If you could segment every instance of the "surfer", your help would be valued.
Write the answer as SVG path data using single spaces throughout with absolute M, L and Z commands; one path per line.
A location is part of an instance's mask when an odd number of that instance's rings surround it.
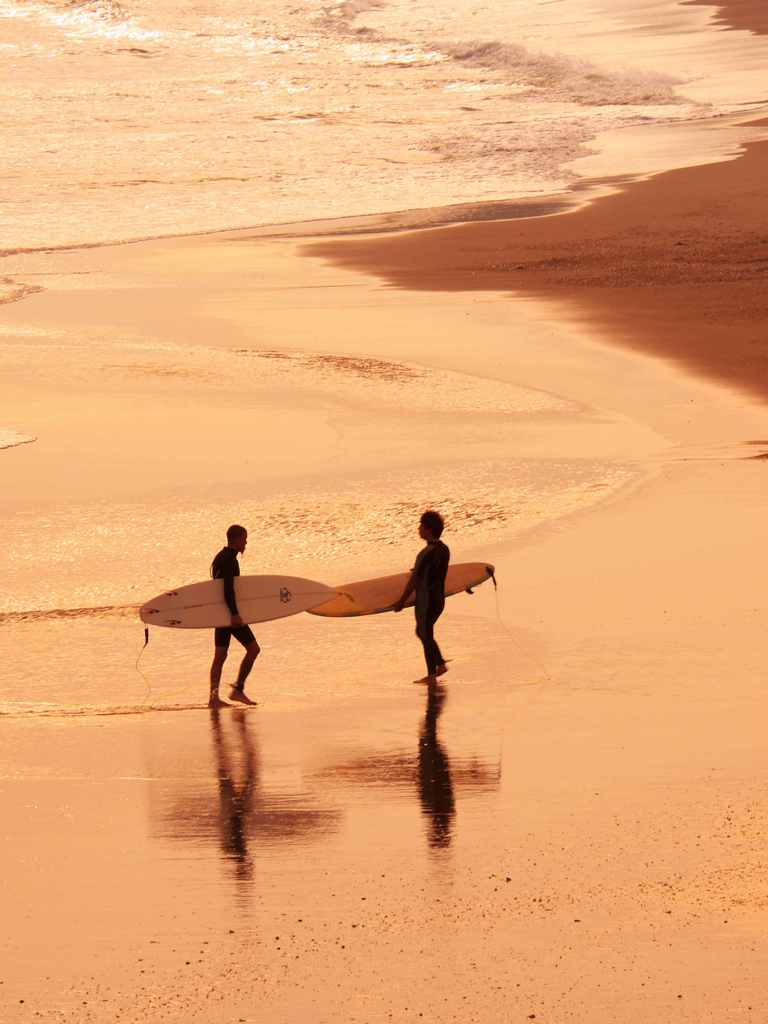
M 423 683 L 434 683 L 437 677 L 447 672 L 447 666 L 434 636 L 434 625 L 444 609 L 445 597 L 445 581 L 451 553 L 441 539 L 444 527 L 443 517 L 435 510 L 428 510 L 420 518 L 419 535 L 427 544 L 418 555 L 410 577 L 400 598 L 393 607 L 396 612 L 400 612 L 415 589 L 416 634 L 422 642 L 428 675 L 416 682 Z
M 246 650 L 235 682 L 231 689 L 230 700 L 249 705 L 256 704 L 245 693 L 244 689 L 246 680 L 259 653 L 260 648 L 250 627 L 244 623 L 239 613 L 235 597 L 234 578 L 240 575 L 238 555 L 244 553 L 247 543 L 247 531 L 243 526 L 235 524 L 227 529 L 227 545 L 218 552 L 211 565 L 211 578 L 223 580 L 225 600 L 231 614 L 231 627 L 216 627 L 214 640 L 215 650 L 210 672 L 210 684 L 209 707 L 229 706 L 219 698 L 219 687 L 223 665 L 227 657 L 231 639 L 233 635 Z

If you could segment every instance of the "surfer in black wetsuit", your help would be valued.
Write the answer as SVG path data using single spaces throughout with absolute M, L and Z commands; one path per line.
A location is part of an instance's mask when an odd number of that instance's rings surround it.
M 231 614 L 231 626 L 215 628 L 215 651 L 210 673 L 210 686 L 209 707 L 229 706 L 219 698 L 219 687 L 223 665 L 227 657 L 232 635 L 242 644 L 245 650 L 236 681 L 230 692 L 230 700 L 245 704 L 256 704 L 244 692 L 245 682 L 260 651 L 259 646 L 250 627 L 244 623 L 239 613 L 235 596 L 234 577 L 241 575 L 237 555 L 244 553 L 247 543 L 247 530 L 239 525 L 231 525 L 227 531 L 227 544 L 214 558 L 211 567 L 212 578 L 223 580 L 225 600 Z
M 403 594 L 393 607 L 396 612 L 401 611 L 409 597 L 415 591 L 416 633 L 423 645 L 428 675 L 416 682 L 433 684 L 437 677 L 447 672 L 447 666 L 434 636 L 434 625 L 444 609 L 445 595 L 445 581 L 450 558 L 449 548 L 440 540 L 445 525 L 442 517 L 437 511 L 429 510 L 422 514 L 419 527 L 419 536 L 426 541 L 426 546 L 419 554 Z

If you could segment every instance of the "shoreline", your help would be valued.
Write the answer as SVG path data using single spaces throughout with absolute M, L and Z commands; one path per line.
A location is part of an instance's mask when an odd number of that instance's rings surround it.
M 768 224 L 763 183 L 768 177 L 768 142 L 747 143 L 743 154 L 733 161 L 666 172 L 633 184 L 566 216 L 522 221 L 469 224 L 365 240 L 324 241 L 304 244 L 303 252 L 340 266 L 374 275 L 393 288 L 430 292 L 502 292 L 561 301 L 596 328 L 600 336 L 641 352 L 668 359 L 700 375 L 735 386 L 763 399 L 768 396 L 768 352 L 759 348 L 759 326 L 768 313 L 764 290 L 768 273 Z M 692 324 L 698 334 L 691 340 Z
M 768 210 L 763 185 L 768 176 L 768 140 L 746 143 L 735 159 L 661 172 L 623 184 L 618 192 L 597 197 L 581 208 L 564 210 L 566 215 L 483 224 L 469 223 L 338 245 L 333 242 L 307 243 L 304 251 L 344 267 L 373 274 L 394 287 L 428 291 L 501 291 L 564 302 L 571 315 L 586 320 L 606 342 L 665 359 L 711 380 L 736 387 L 760 399 L 768 398 L 768 352 L 757 350 L 760 323 L 768 319 L 768 304 L 763 297 L 768 274 Z M 748 30 L 759 35 L 768 35 L 768 9 L 757 0 L 685 0 L 689 5 L 717 7 L 716 21 L 729 30 Z M 688 255 L 690 241 L 685 232 L 694 223 L 698 250 L 688 259 L 670 261 L 670 253 Z M 687 344 L 679 335 L 695 324 L 703 337 Z M 733 236 L 718 245 L 718 233 L 726 224 Z M 622 264 L 618 274 L 605 273 L 611 258 Z M 585 252 L 586 244 L 601 248 L 596 256 Z M 665 218 L 678 220 L 676 228 L 665 229 Z M 649 232 L 646 210 L 653 210 Z M 452 251 L 461 249 L 459 266 Z M 708 202 L 715 217 L 701 208 Z M 751 122 L 765 127 L 766 119 Z
M 234 226 L 217 226 L 152 234 L 127 235 L 95 241 L 84 240 L 55 245 L 17 245 L 0 249 L 0 262 L 25 257 L 205 236 L 256 233 L 256 237 L 277 238 L 324 234 L 329 231 L 335 235 L 408 231 L 472 221 L 520 219 L 556 215 L 580 208 L 607 189 L 622 188 L 633 181 L 666 172 L 652 168 L 632 171 L 624 165 L 620 171 L 587 173 L 562 189 L 542 196 L 538 194 L 514 197 L 499 194 L 495 199 L 463 200 L 449 205 L 404 207 L 392 210 L 295 219 L 286 221 L 247 223 Z M 757 35 L 768 34 L 768 12 L 755 0 L 672 0 L 674 6 L 698 6 L 717 10 L 712 22 L 727 29 L 748 30 Z M 725 122 L 746 124 L 756 114 L 753 100 L 742 109 L 686 121 L 659 121 L 652 125 L 632 124 L 608 134 L 620 142 L 623 133 L 650 132 L 648 149 L 653 148 L 653 134 L 671 128 L 695 130 L 719 125 Z M 668 159 L 668 166 L 694 165 L 701 152 L 693 145 L 682 157 Z M 16 294 L 0 296 L 0 304 L 22 300 L 29 293 L 24 289 Z M 711 151 L 704 160 L 731 159 L 728 155 Z M 564 166 L 578 165 L 584 157 L 578 157 Z M 586 146 L 598 139 L 607 137 L 597 133 Z M 768 105 L 768 94 L 759 106 Z
M 385 211 L 223 227 L 95 241 L 82 241 L 50 246 L 0 248 L 0 261 L 12 262 L 14 258 L 41 258 L 120 247 L 210 238 L 271 241 L 306 240 L 397 234 L 456 227 L 476 223 L 495 223 L 567 216 L 588 208 L 594 202 L 632 187 L 635 183 L 650 180 L 673 171 L 651 170 L 644 172 L 620 172 L 602 175 L 584 175 L 562 191 L 546 195 L 459 202 L 443 206 L 424 206 Z M 646 130 L 652 137 L 672 128 L 688 127 L 696 132 L 738 127 L 768 127 L 768 117 L 752 109 L 726 116 L 716 115 L 689 122 L 666 122 L 617 130 L 616 137 L 620 139 L 622 131 Z M 728 151 L 724 142 L 720 151 L 703 158 L 692 150 L 682 169 L 708 166 L 740 159 L 741 152 Z M 39 285 L 22 285 L 14 292 L 0 298 L 0 305 L 19 302 L 41 290 Z M 10 268 L 8 277 L 0 277 L 0 284 L 17 285 L 15 277 L 24 272 Z M 752 144 L 747 141 L 737 144 L 742 148 Z M 763 105 L 768 110 L 768 94 Z

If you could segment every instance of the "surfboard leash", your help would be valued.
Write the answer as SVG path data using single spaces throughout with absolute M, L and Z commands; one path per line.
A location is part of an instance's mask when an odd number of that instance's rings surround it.
M 151 692 L 151 683 L 140 667 L 139 664 L 149 642 L 149 626 L 144 626 L 144 642 L 138 655 L 135 664 L 135 668 L 145 683 L 147 688 L 142 702 L 142 706 L 145 704 Z
M 499 590 L 496 578 L 494 572 L 489 568 L 489 573 L 494 585 L 496 612 L 497 620 L 504 630 L 510 635 L 514 635 L 514 629 L 502 618 L 499 596 Z M 551 677 L 544 664 L 538 656 L 532 659 L 538 664 L 537 673 L 541 677 L 541 681 L 551 681 Z
M 503 619 L 501 612 L 498 583 L 493 568 L 488 565 L 489 578 L 492 580 L 494 588 L 495 603 L 496 615 L 498 623 L 502 626 L 505 631 L 511 635 L 514 631 Z

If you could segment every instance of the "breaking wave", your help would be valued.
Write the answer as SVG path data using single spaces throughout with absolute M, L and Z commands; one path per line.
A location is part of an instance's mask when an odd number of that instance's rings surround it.
M 30 436 L 21 433 L 17 431 L 5 428 L 0 428 L 0 450 L 16 447 L 22 445 L 33 443 L 37 438 Z
M 676 91 L 677 81 L 670 76 L 644 71 L 606 71 L 592 64 L 560 54 L 535 53 L 520 45 L 491 41 L 462 43 L 448 48 L 447 53 L 458 64 L 509 73 L 513 84 L 545 92 L 549 98 L 591 106 L 668 105 L 679 103 L 681 98 Z
M 4 702 L 0 706 L 0 717 L 11 718 L 49 718 L 94 717 L 122 715 L 141 715 L 160 712 L 197 711 L 207 710 L 207 704 L 183 704 L 177 703 L 161 704 L 157 703 L 113 706 L 91 705 L 58 705 L 50 703 Z
M 30 19 L 34 18 L 58 29 L 67 36 L 151 41 L 161 39 L 161 31 L 142 28 L 116 0 L 69 0 L 62 3 L 56 2 L 14 3 L 4 0 L 0 5 L 0 18 Z
M 140 605 L 104 605 L 91 607 L 39 609 L 4 612 L 0 612 L 0 624 L 23 623 L 41 621 L 54 621 L 71 619 L 122 618 L 133 617 Z

